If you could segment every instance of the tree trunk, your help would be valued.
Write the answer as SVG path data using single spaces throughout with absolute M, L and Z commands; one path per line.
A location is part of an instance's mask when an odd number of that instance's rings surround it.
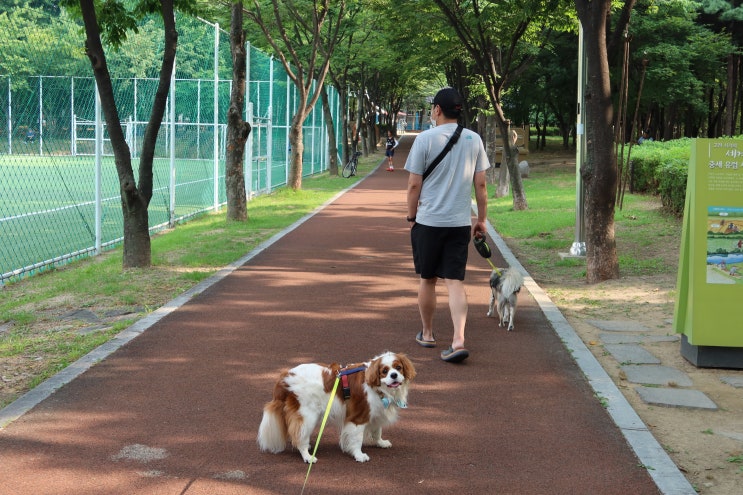
M 528 210 L 528 204 L 524 190 L 520 171 L 518 165 L 518 161 L 519 155 L 515 139 L 511 134 L 510 125 L 506 125 L 507 133 L 508 138 L 506 140 L 508 152 L 504 154 L 508 161 L 507 164 L 513 198 L 513 205 L 515 211 Z
M 341 132 L 341 163 L 346 164 L 350 156 L 349 147 L 351 136 L 349 136 L 349 112 L 347 100 L 347 91 L 339 85 L 338 88 L 340 104 Z M 335 175 L 338 174 L 337 170 Z
M 302 111 L 304 104 L 302 103 L 292 119 L 289 136 L 291 149 L 290 156 L 291 163 L 288 186 L 294 190 L 300 190 L 302 187 L 303 149 L 304 151 L 303 136 L 303 129 L 302 125 L 306 117 L 306 113 Z
M 243 118 L 243 114 L 246 80 L 246 58 L 245 35 L 243 28 L 243 5 L 241 0 L 233 3 L 231 20 L 230 43 L 233 65 L 233 82 L 231 92 L 230 104 L 227 115 L 227 140 L 225 182 L 227 202 L 227 220 L 238 221 L 244 221 L 248 220 L 244 170 L 243 166 L 246 142 L 252 127 Z
M 500 164 L 498 176 L 498 182 L 494 196 L 495 198 L 505 197 L 510 194 L 510 176 L 509 169 L 506 163 L 501 162 Z M 506 156 L 502 154 L 503 157 Z M 501 158 L 502 160 L 505 158 Z
M 613 107 L 606 41 L 606 29 L 610 0 L 576 0 L 579 16 L 583 27 L 587 58 L 587 68 L 585 120 L 587 154 L 586 161 L 580 172 L 585 185 L 586 263 L 587 282 L 591 284 L 618 277 L 619 273 L 614 226 L 614 218 L 617 184 L 617 162 L 613 138 Z
M 323 85 L 321 89 L 321 96 L 322 106 L 328 139 L 329 175 L 338 176 L 338 151 L 333 117 L 327 92 L 325 85 Z
M 495 168 L 497 154 L 496 149 L 496 127 L 494 119 L 490 114 L 489 116 L 478 117 L 479 128 L 485 144 L 486 152 L 491 167 L 487 173 L 489 183 L 496 184 L 498 176 L 498 169 Z M 498 197 L 496 191 L 493 197 Z
M 101 107 L 105 117 L 108 132 L 114 154 L 120 186 L 124 231 L 123 267 L 151 267 L 151 243 L 149 233 L 148 208 L 152 196 L 153 180 L 153 160 L 157 137 L 163 117 L 169 92 L 171 75 L 174 67 L 178 36 L 175 27 L 173 0 L 162 0 L 161 5 L 161 14 L 164 24 L 164 50 L 158 85 L 155 96 L 149 121 L 145 131 L 140 157 L 139 176 L 139 185 L 135 180 L 131 162 L 131 154 L 121 126 L 105 55 L 101 41 L 94 0 L 80 0 L 80 6 L 86 33 L 86 53 L 90 60 L 101 100 Z
M 363 95 L 363 88 L 356 89 L 356 112 L 355 119 L 356 125 L 353 137 L 353 147 L 354 151 L 359 151 L 359 143 L 363 149 L 363 134 L 365 134 L 365 128 L 363 118 L 365 111 L 364 112 Z
M 497 198 L 500 193 L 503 197 L 509 193 L 503 184 L 510 178 L 510 186 L 513 199 L 513 206 L 514 210 L 519 211 L 528 209 L 528 205 L 521 178 L 518 168 L 518 163 L 514 163 L 514 156 L 515 141 L 512 146 L 510 135 L 510 122 L 505 118 L 501 104 L 500 99 L 499 87 L 491 84 L 486 84 L 493 109 L 495 122 L 500 133 L 503 147 L 501 162 L 499 181 L 499 186 L 495 193 Z
M 502 118 L 502 113 L 499 106 L 496 112 L 496 121 L 502 138 L 503 150 L 501 161 L 501 169 L 499 183 L 499 188 L 501 181 L 506 179 L 504 176 L 504 169 L 507 169 L 507 177 L 510 178 L 510 186 L 513 199 L 513 207 L 515 211 L 520 211 L 528 209 L 528 205 L 524 191 L 520 172 L 518 166 L 518 152 L 515 142 L 511 137 L 511 131 L 509 122 Z

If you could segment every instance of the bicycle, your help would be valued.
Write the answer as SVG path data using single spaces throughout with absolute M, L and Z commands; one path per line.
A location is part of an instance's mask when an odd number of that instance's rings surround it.
M 356 175 L 356 172 L 358 164 L 358 157 L 362 155 L 362 152 L 356 150 L 349 159 L 348 163 L 343 167 L 342 174 L 343 178 L 348 178 Z

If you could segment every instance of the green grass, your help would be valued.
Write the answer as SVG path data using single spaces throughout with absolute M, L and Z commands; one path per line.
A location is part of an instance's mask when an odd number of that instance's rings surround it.
M 559 253 L 567 253 L 575 240 L 576 210 L 575 168 L 571 165 L 540 165 L 539 159 L 530 153 L 530 174 L 523 182 L 529 209 L 525 211 L 513 211 L 512 197 L 492 198 L 496 186 L 489 186 L 490 199 L 488 210 L 488 218 L 498 232 L 513 249 L 521 253 L 522 263 L 546 272 L 544 276 L 549 279 L 563 276 L 571 278 L 585 278 L 585 260 L 561 258 Z M 626 193 L 622 209 L 615 212 L 615 232 L 620 272 L 621 276 L 643 276 L 674 273 L 676 269 L 681 229 L 681 220 L 663 209 L 657 198 L 645 195 L 634 195 Z

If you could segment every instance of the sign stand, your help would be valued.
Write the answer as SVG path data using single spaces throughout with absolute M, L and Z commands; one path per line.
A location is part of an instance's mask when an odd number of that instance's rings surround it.
M 728 139 L 695 139 L 693 143 L 688 175 L 678 277 L 674 325 L 675 331 L 682 334 L 681 355 L 693 364 L 700 367 L 743 369 L 743 312 L 740 307 L 743 302 L 743 141 Z

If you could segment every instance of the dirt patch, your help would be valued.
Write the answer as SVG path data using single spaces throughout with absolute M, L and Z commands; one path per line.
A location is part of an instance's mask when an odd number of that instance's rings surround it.
M 587 321 L 592 319 L 625 320 L 641 323 L 650 330 L 647 335 L 675 335 L 672 326 L 675 285 L 675 277 L 664 276 L 643 280 L 628 278 L 608 282 L 592 287 L 574 287 L 570 288 L 549 286 L 545 288 L 581 338 L 585 342 L 654 435 L 699 493 L 710 495 L 739 495 L 743 478 L 743 391 L 722 381 L 723 376 L 741 376 L 741 371 L 696 368 L 681 356 L 679 342 L 644 343 L 643 347 L 659 359 L 663 365 L 678 369 L 690 377 L 693 383 L 692 389 L 703 392 L 719 407 L 717 411 L 662 407 L 645 404 L 634 389 L 639 385 L 627 382 L 618 362 L 603 348 L 600 336 L 600 330 Z

